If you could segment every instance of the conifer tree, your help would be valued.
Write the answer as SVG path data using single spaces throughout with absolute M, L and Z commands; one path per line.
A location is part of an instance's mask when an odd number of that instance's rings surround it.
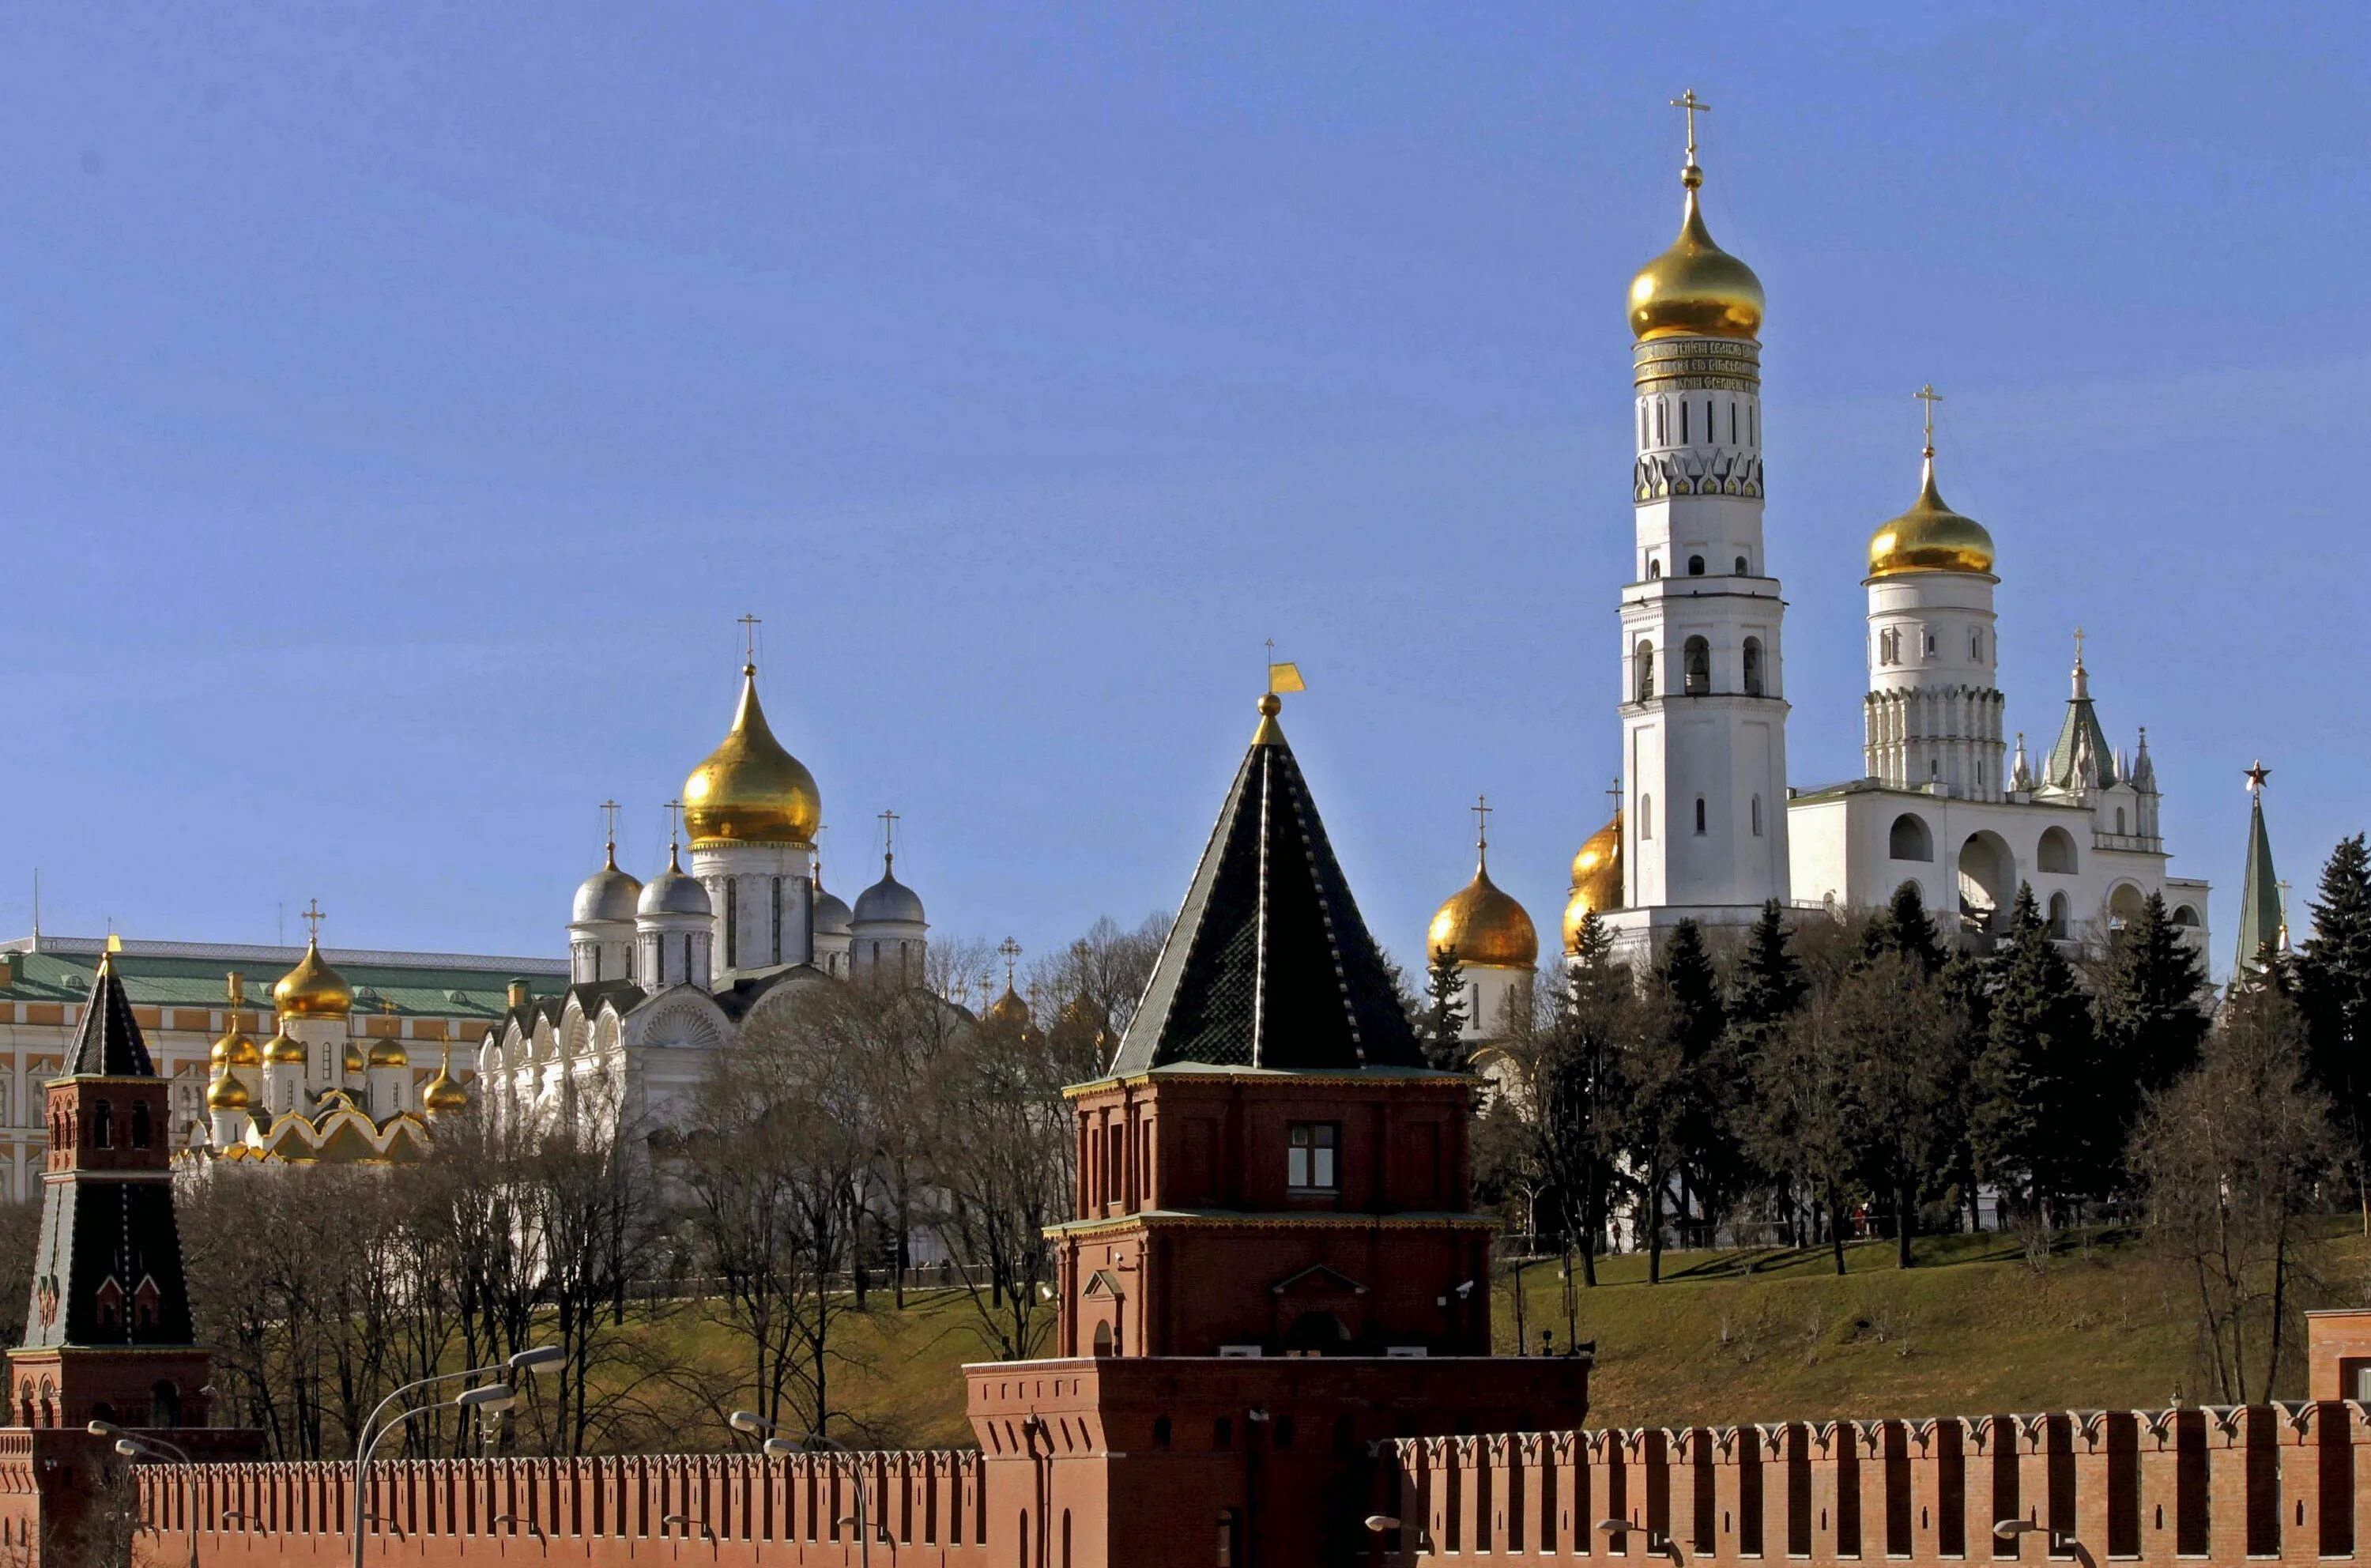
M 2111 933 L 2093 1004 L 2099 1043 L 2096 1086 L 2101 1104 L 2119 1129 L 2115 1147 L 2127 1140 L 2145 1096 L 2161 1092 L 2196 1066 L 2210 1018 L 2203 1005 L 2209 983 L 2203 963 L 2169 917 L 2161 894 L 2152 892 L 2137 916 Z
M 2051 938 L 2029 884 L 2020 884 L 1992 993 L 1985 1045 L 1973 1065 L 1971 1130 L 1977 1176 L 2022 1197 L 2031 1214 L 2046 1218 L 2055 1202 L 2095 1189 L 2099 1171 L 2122 1151 L 2104 1142 L 2089 1081 L 2094 1045 L 2089 1009 L 2070 966 Z
M 1578 932 L 1565 999 L 1558 1011 L 1558 1057 L 1544 1073 L 1541 1091 L 1544 1135 L 1555 1142 L 1568 1245 L 1577 1242 L 1581 1255 L 1580 1279 L 1590 1287 L 1597 1284 L 1595 1262 L 1609 1217 L 1616 1157 L 1621 1150 L 1619 1044 L 1638 1025 L 1637 992 L 1627 966 L 1615 959 L 1613 936 L 1595 911 L 1590 911 Z
M 2306 1033 L 2307 1064 L 2313 1078 L 2332 1101 L 2349 1161 L 2355 1168 L 2359 1192 L 2371 1140 L 2371 1066 L 2366 1066 L 2366 1053 L 2371 1053 L 2371 854 L 2360 835 L 2339 842 L 2322 870 L 2317 901 L 2311 906 L 2314 932 L 2296 958 L 2294 975 Z
M 1914 880 L 1905 880 L 1897 887 L 1886 909 L 1871 917 L 1863 930 L 1862 951 L 1864 958 L 1872 958 L 1880 952 L 1897 952 L 1914 961 L 1926 977 L 1933 978 L 1944 965 L 1946 955 Z
M 1783 1220 L 1791 1215 L 1801 1172 L 1785 1167 L 1786 1140 L 1768 1137 L 1762 1124 L 1768 1108 L 1754 1088 L 1770 1070 L 1767 1065 L 1810 989 L 1810 982 L 1791 946 L 1781 905 L 1773 899 L 1765 903 L 1730 978 L 1721 1070 L 1733 1089 L 1727 1098 L 1730 1136 L 1742 1161 L 1750 1161 L 1755 1177 L 1773 1191 Z
M 1649 1257 L 1649 1283 L 1659 1283 L 1663 1238 L 1662 1215 L 1673 1182 L 1694 1175 L 1701 1184 L 1727 1142 L 1709 1090 L 1714 1061 L 1723 1031 L 1724 1015 L 1716 970 L 1696 922 L 1684 919 L 1676 926 L 1652 974 L 1642 1021 L 1625 1043 L 1621 1069 L 1623 1141 L 1637 1193 Z
M 1424 1049 L 1428 1063 L 1437 1069 L 1463 1071 L 1468 1061 L 1463 1033 L 1465 1025 L 1464 986 L 1454 949 L 1443 948 L 1435 954 L 1428 971 L 1428 999 L 1426 1007 Z

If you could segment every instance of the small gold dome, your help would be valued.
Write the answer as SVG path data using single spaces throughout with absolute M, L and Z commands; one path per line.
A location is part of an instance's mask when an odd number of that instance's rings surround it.
M 1572 888 L 1561 924 L 1566 953 L 1576 953 L 1585 917 L 1592 912 L 1601 915 L 1623 905 L 1622 816 L 1618 810 L 1612 820 L 1585 841 L 1572 862 Z
M 235 1111 L 249 1109 L 252 1102 L 251 1094 L 235 1075 L 225 1072 L 216 1075 L 210 1085 L 206 1097 L 206 1106 L 211 1111 Z
M 1927 454 L 1920 497 L 1910 510 L 1883 525 L 1873 535 L 1868 545 L 1868 573 L 1872 578 L 1926 570 L 1990 574 L 1995 561 L 1994 543 L 1987 530 L 1973 519 L 1950 510 L 1941 500 L 1935 482 L 1931 451 Z
M 301 962 L 274 986 L 272 994 L 275 1009 L 283 1017 L 321 1017 L 344 1018 L 351 1012 L 353 996 L 351 985 L 321 957 L 317 940 L 310 940 Z
M 424 1112 L 440 1114 L 463 1111 L 468 1106 L 467 1090 L 450 1076 L 450 1055 L 448 1047 L 436 1073 L 422 1086 L 422 1098 Z
M 262 1056 L 255 1042 L 237 1028 L 234 1021 L 224 1035 L 215 1042 L 210 1053 L 210 1065 L 218 1071 L 226 1066 L 254 1067 L 261 1066 Z
M 820 820 L 819 791 L 812 773 L 777 742 L 768 726 L 755 688 L 755 665 L 744 664 L 745 685 L 732 727 L 723 742 L 688 777 L 683 790 L 686 826 L 694 848 L 742 843 L 811 845 Z
M 1470 883 L 1440 906 L 1428 928 L 1427 956 L 1436 963 L 1448 951 L 1459 964 L 1531 969 L 1538 958 L 1538 937 L 1532 921 L 1520 903 L 1498 888 L 1489 879 L 1484 859 Z
M 1635 338 L 1639 341 L 1683 336 L 1756 340 L 1764 317 L 1764 297 L 1759 279 L 1745 262 L 1721 249 L 1712 239 L 1702 218 L 1697 191 L 1702 175 L 1692 163 L 1682 177 L 1687 188 L 1682 228 L 1674 244 L 1635 275 L 1628 296 L 1629 321 Z
M 356 1075 L 365 1071 L 366 1060 L 363 1052 L 353 1040 L 349 1039 L 344 1043 L 341 1061 L 342 1072 L 347 1075 Z
M 986 1009 L 981 1021 L 1026 1030 L 1032 1025 L 1032 1018 L 1029 1007 L 1009 982 L 1001 996 Z
M 368 1051 L 367 1064 L 373 1067 L 404 1067 L 409 1066 L 408 1053 L 399 1040 L 387 1037 L 373 1039 Z
M 307 1059 L 305 1046 L 290 1035 L 283 1029 L 264 1048 L 264 1058 L 268 1063 L 302 1065 Z

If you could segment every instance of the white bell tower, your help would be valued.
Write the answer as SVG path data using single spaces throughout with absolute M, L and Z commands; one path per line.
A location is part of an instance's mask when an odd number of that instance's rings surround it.
M 1750 924 L 1765 900 L 1789 897 L 1781 597 L 1764 556 L 1758 340 L 1764 293 L 1750 268 L 1715 245 L 1700 214 L 1694 115 L 1706 108 L 1692 92 L 1673 102 L 1689 115 L 1683 220 L 1678 241 L 1637 275 L 1631 288 L 1637 452 L 1634 479 L 1637 579 L 1624 587 L 1621 598 L 1625 914 L 1610 918 L 1629 946 L 1690 917 L 1709 927 Z

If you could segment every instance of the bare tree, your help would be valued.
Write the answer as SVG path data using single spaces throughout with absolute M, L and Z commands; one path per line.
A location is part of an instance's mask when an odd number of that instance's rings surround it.
M 2145 1198 L 2150 1242 L 2194 1303 L 2197 1356 L 2224 1401 L 2247 1404 L 2276 1394 L 2306 1274 L 2304 1216 L 2314 1207 L 2341 1152 L 2327 1096 L 2306 1078 L 2303 1026 L 2294 1003 L 2269 986 L 2233 999 L 2207 1040 L 2200 1066 L 2147 1102 L 2129 1153 L 2130 1167 Z
M 1069 1214 L 1074 1157 L 1070 1114 L 1060 1091 L 1070 1078 L 1045 1033 L 1033 1024 L 987 1020 L 971 1028 L 969 1048 L 955 1054 L 939 1083 L 932 1175 L 947 1206 L 944 1231 L 968 1265 L 962 1275 L 982 1332 L 1000 1359 L 1021 1359 L 1032 1355 L 1046 1329 L 1039 1289 L 1047 1276 L 1051 1251 L 1045 1228 Z

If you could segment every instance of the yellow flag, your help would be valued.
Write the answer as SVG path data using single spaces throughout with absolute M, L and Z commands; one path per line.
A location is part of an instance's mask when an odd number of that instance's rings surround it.
M 1269 690 L 1278 694 L 1304 692 L 1306 687 L 1296 663 L 1272 663 L 1269 666 Z
M 108 935 L 106 951 L 110 953 L 121 952 L 123 949 L 122 940 L 120 935 L 111 932 Z

